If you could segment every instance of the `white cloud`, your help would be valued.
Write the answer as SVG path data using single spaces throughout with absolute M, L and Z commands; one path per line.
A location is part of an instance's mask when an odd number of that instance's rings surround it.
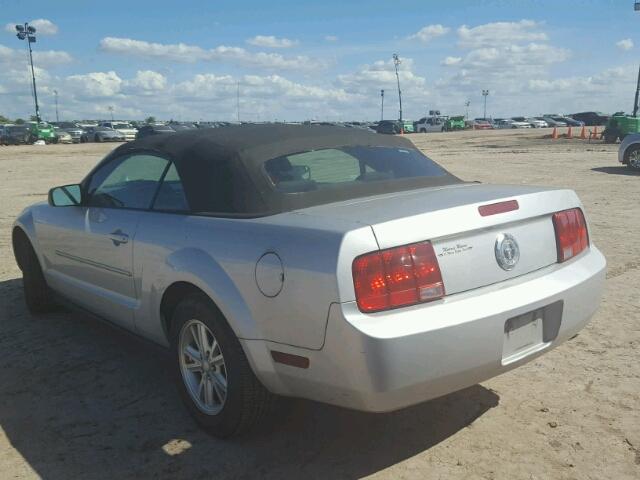
M 34 62 L 36 66 L 52 67 L 69 63 L 73 61 L 72 55 L 64 51 L 53 51 L 55 50 L 41 51 L 37 50 L 33 52 Z M 28 63 L 29 59 L 27 53 L 22 49 L 13 49 L 0 44 L 0 64 L 15 64 Z
M 324 38 L 324 40 L 330 42 L 334 42 L 338 40 L 338 37 L 334 35 L 326 35 Z
M 457 30 L 459 42 L 459 46 L 463 48 L 477 48 L 489 46 L 498 46 L 525 41 L 529 42 L 544 41 L 548 40 L 546 33 L 539 30 L 541 23 L 524 19 L 517 22 L 497 22 L 484 24 L 474 27 L 462 26 Z
M 36 19 L 29 22 L 30 25 L 36 28 L 36 35 L 54 35 L 58 33 L 58 26 L 54 23 L 49 20 L 45 19 Z M 16 24 L 20 24 L 20 22 L 13 23 L 7 23 L 5 26 L 5 31 L 12 33 L 16 33 L 15 26 Z
M 633 48 L 634 46 L 634 42 L 629 38 L 625 39 L 624 39 L 617 42 L 616 45 L 620 50 L 627 51 Z
M 428 42 L 433 39 L 442 36 L 446 34 L 450 31 L 450 27 L 445 27 L 440 24 L 434 24 L 432 25 L 428 25 L 424 27 L 414 34 L 410 35 L 407 39 L 414 40 L 418 40 L 424 43 Z
M 73 89 L 75 95 L 82 97 L 92 98 L 97 97 L 110 97 L 120 93 L 123 80 L 113 71 L 107 72 L 94 72 L 86 74 L 73 75 L 66 78 L 69 88 Z
M 457 65 L 462 61 L 462 57 L 458 57 L 448 56 L 441 62 L 441 65 L 446 66 L 452 66 Z
M 296 40 L 292 40 L 285 38 L 279 38 L 271 36 L 258 35 L 254 37 L 246 40 L 248 44 L 261 47 L 272 48 L 290 48 L 297 45 L 299 42 Z
M 133 89 L 135 91 L 146 93 L 155 93 L 164 90 L 167 85 L 167 78 L 163 75 L 157 72 L 149 70 L 137 71 L 136 75 L 133 79 L 125 81 L 124 84 L 127 88 Z
M 269 70 L 284 69 L 307 71 L 315 70 L 326 66 L 325 62 L 304 56 L 296 56 L 286 57 L 276 53 L 250 52 L 240 47 L 221 46 L 207 50 L 200 47 L 183 44 L 162 44 L 124 38 L 106 37 L 101 40 L 100 47 L 102 51 L 126 55 L 160 59 L 179 62 L 215 61 L 224 61 L 247 67 L 252 67 Z
M 368 65 L 364 65 L 354 72 L 346 74 L 338 75 L 336 85 L 348 93 L 364 99 L 377 98 L 381 89 L 396 91 L 396 78 L 394 65 L 392 60 L 384 61 L 380 60 Z M 408 106 L 412 101 L 419 105 L 429 94 L 425 78 L 413 72 L 414 61 L 410 58 L 403 58 L 399 68 L 399 75 L 403 97 Z

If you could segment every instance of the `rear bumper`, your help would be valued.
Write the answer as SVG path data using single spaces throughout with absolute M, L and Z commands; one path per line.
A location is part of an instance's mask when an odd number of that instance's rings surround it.
M 322 350 L 312 351 L 261 341 L 242 341 L 259 379 L 274 393 L 302 397 L 359 410 L 380 412 L 395 410 L 453 392 L 493 377 L 525 363 L 572 337 L 585 326 L 598 307 L 605 277 L 606 261 L 597 248 L 593 245 L 588 252 L 564 265 L 557 264 L 519 278 L 451 296 L 439 302 L 370 315 L 362 314 L 354 302 L 332 305 L 329 312 L 325 342 Z M 510 318 L 551 305 L 562 307 L 552 322 L 551 336 L 521 357 L 503 359 L 505 322 Z M 308 357 L 311 361 L 307 370 L 272 362 L 269 350 L 276 350 Z M 545 337 L 549 337 L 547 321 L 545 313 Z

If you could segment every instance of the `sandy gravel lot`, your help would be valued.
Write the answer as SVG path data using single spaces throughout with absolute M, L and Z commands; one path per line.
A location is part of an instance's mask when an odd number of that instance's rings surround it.
M 506 183 L 568 186 L 578 191 L 590 216 L 592 240 L 602 249 L 609 262 L 606 290 L 601 308 L 583 334 L 527 366 L 461 392 L 396 413 L 380 415 L 358 413 L 300 400 L 283 400 L 270 420 L 251 437 L 224 443 L 202 433 L 186 413 L 166 372 L 168 364 L 162 351 L 76 313 L 63 312 L 41 318 L 30 317 L 23 304 L 20 275 L 10 249 L 10 226 L 22 207 L 44 198 L 49 187 L 77 181 L 112 147 L 104 144 L 0 147 L 0 443 L 0 479 L 49 478 L 56 479 L 189 478 L 352 479 L 365 477 L 396 479 L 640 479 L 640 279 L 640 178 L 616 163 L 616 147 L 577 140 L 547 140 L 536 130 L 410 135 L 427 154 L 464 179 Z

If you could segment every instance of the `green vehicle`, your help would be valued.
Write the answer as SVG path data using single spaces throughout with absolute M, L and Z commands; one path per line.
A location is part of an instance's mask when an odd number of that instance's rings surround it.
M 405 120 L 402 121 L 403 127 L 403 132 L 406 133 L 415 133 L 414 125 L 413 121 Z
M 451 116 L 445 121 L 444 130 L 449 131 L 464 130 L 466 125 L 464 116 Z
M 44 122 L 38 123 L 32 122 L 34 123 L 30 123 L 30 142 L 33 143 L 38 140 L 42 140 L 46 143 L 57 143 L 57 137 L 54 128 L 50 125 Z
M 603 136 L 605 143 L 615 143 L 618 139 L 622 140 L 628 134 L 640 132 L 640 117 L 629 115 L 625 115 L 624 112 L 618 112 L 613 115 L 610 118 L 603 133 Z
M 632 115 L 625 115 L 624 112 L 617 112 L 611 116 L 607 124 L 603 133 L 603 136 L 605 143 L 615 143 L 618 139 L 622 140 L 628 134 L 640 132 L 640 118 L 638 118 L 638 111 L 640 106 L 639 102 L 640 94 L 640 68 L 639 68 Z

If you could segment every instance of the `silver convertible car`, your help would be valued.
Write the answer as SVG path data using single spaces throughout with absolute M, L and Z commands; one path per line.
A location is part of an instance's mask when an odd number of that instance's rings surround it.
M 147 137 L 116 148 L 78 184 L 53 188 L 46 203 L 35 204 L 20 214 L 12 231 L 16 260 L 23 273 L 26 304 L 32 313 L 47 312 L 61 299 L 171 349 L 175 376 L 187 408 L 202 426 L 222 437 L 244 432 L 266 413 L 275 395 L 302 397 L 354 409 L 375 412 L 392 411 L 461 389 L 521 365 L 576 335 L 598 308 L 605 275 L 605 258 L 590 240 L 581 202 L 572 190 L 525 186 L 487 185 L 462 181 L 422 154 L 407 139 L 334 126 L 258 125 L 196 130 Z

